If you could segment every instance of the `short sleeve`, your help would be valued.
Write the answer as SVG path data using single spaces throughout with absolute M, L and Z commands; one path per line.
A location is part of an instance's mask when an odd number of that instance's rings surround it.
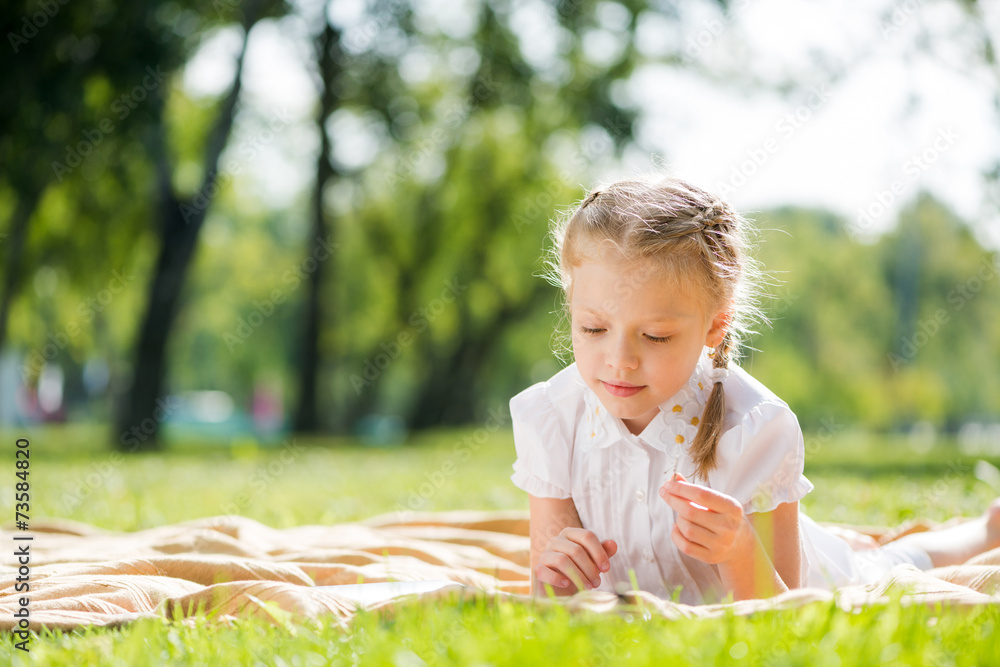
M 540 383 L 530 387 L 511 399 L 510 410 L 517 458 L 513 465 L 514 473 L 510 478 L 516 486 L 536 497 L 571 498 L 571 475 L 572 435 L 567 430 L 547 390 L 547 383 Z
M 792 411 L 782 403 L 764 402 L 744 414 L 739 427 L 724 434 L 720 446 L 720 454 L 726 459 L 719 467 L 729 472 L 721 484 L 712 486 L 738 500 L 746 513 L 773 511 L 780 504 L 798 501 L 813 489 L 813 485 L 804 475 L 804 441 L 797 419 Z

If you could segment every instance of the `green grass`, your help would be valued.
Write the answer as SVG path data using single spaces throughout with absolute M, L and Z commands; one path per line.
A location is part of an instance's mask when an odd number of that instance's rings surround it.
M 391 618 L 362 612 L 346 632 L 328 620 L 312 623 L 286 617 L 278 627 L 247 619 L 226 627 L 197 620 L 193 627 L 170 620 L 138 622 L 116 630 L 44 631 L 32 640 L 30 654 L 15 650 L 11 639 L 0 643 L 0 663 L 60 665 L 256 664 L 263 665 L 388 664 L 645 664 L 667 660 L 683 664 L 982 664 L 1000 661 L 1000 610 L 994 607 L 965 611 L 888 605 L 851 614 L 818 602 L 799 610 L 703 620 L 670 621 L 635 611 L 621 615 L 568 614 L 561 606 L 498 604 L 489 599 L 440 601 L 432 605 L 405 604 Z M 132 530 L 208 516 L 237 512 L 276 527 L 344 522 L 405 509 L 425 510 L 527 508 L 526 497 L 508 481 L 514 454 L 509 428 L 430 432 L 398 448 L 375 449 L 346 440 L 298 438 L 292 447 L 261 446 L 249 441 L 225 446 L 194 442 L 174 443 L 163 453 L 113 458 L 99 427 L 77 426 L 31 431 L 31 518 L 63 517 L 116 530 Z M 971 474 L 976 457 L 963 456 L 947 441 L 928 451 L 910 449 L 905 441 L 841 432 L 832 438 L 808 437 L 809 461 L 806 472 L 817 488 L 802 504 L 813 519 L 889 525 L 918 516 L 936 520 L 977 513 L 999 492 Z M 7 491 L 0 496 L 0 515 L 7 524 L 13 517 L 13 496 Z M 11 476 L 15 432 L 0 434 Z
M 856 664 L 979 665 L 1000 662 L 997 637 L 1000 609 L 983 607 L 966 613 L 891 605 L 848 614 L 829 604 L 813 604 L 792 612 L 766 612 L 747 617 L 729 615 L 713 619 L 672 621 L 635 612 L 621 615 L 569 614 L 564 608 L 492 603 L 489 599 L 462 602 L 457 597 L 438 601 L 433 607 L 410 603 L 402 606 L 392 621 L 370 613 L 360 613 L 347 633 L 331 623 L 271 625 L 242 621 L 229 626 L 213 626 L 199 621 L 194 628 L 147 619 L 115 631 L 85 630 L 73 633 L 43 634 L 33 641 L 30 662 L 55 666 L 100 664 L 128 666 L 152 664 L 231 665 L 394 665 L 509 664 L 518 665 L 721 664 L 834 665 Z

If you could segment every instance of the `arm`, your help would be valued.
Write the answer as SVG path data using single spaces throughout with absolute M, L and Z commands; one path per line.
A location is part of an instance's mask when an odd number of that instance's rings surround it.
M 539 559 L 551 540 L 559 534 L 565 526 L 583 528 L 572 498 L 561 499 L 537 497 L 529 494 L 530 524 L 530 564 L 533 593 L 544 593 L 543 583 L 537 579 L 537 568 Z M 579 589 L 572 583 L 567 587 L 552 586 L 556 595 L 565 596 L 574 594 Z
M 688 483 L 679 476 L 677 480 L 666 483 L 660 493 L 669 505 L 678 512 L 671 537 L 681 552 L 705 562 L 718 565 L 721 579 L 736 599 L 769 597 L 799 585 L 799 565 L 801 556 L 798 532 L 798 503 L 787 503 L 770 512 L 746 516 L 739 502 L 730 496 L 699 485 Z
M 799 527 L 799 512 L 798 501 L 780 504 L 774 511 L 763 513 L 752 513 L 747 516 L 765 549 L 772 564 L 788 589 L 800 588 L 803 584 L 801 577 L 802 550 Z
M 572 498 L 563 499 L 538 497 L 529 494 L 530 522 L 530 564 L 533 594 L 545 594 L 545 583 L 552 586 L 555 596 L 570 596 L 587 586 L 582 578 L 599 579 L 601 565 L 606 563 L 617 550 L 617 546 L 611 539 L 601 543 L 593 532 L 584 529 Z M 570 580 L 567 586 L 555 585 L 566 577 Z
M 718 564 L 721 578 L 727 589 L 733 592 L 735 599 L 760 598 L 772 596 L 800 586 L 801 548 L 798 527 L 798 502 L 783 504 L 770 512 L 745 515 L 754 539 L 746 554 Z

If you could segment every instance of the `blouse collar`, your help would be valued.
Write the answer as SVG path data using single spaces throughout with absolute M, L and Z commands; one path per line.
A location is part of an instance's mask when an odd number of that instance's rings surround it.
M 623 440 L 634 442 L 637 438 L 648 445 L 665 453 L 676 456 L 688 449 L 695 436 L 711 388 L 706 374 L 712 366 L 707 354 L 710 348 L 705 348 L 688 382 L 672 397 L 659 405 L 660 411 L 638 436 L 631 434 L 620 419 L 610 414 L 590 388 L 585 386 L 585 414 L 583 426 L 588 432 L 584 434 L 581 450 L 585 452 L 608 447 Z

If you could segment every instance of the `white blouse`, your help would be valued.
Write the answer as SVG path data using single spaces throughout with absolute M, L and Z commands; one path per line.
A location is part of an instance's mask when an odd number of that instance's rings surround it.
M 620 592 L 632 589 L 631 571 L 639 588 L 669 599 L 677 593 L 679 602 L 696 605 L 726 598 L 717 567 L 681 553 L 670 538 L 675 512 L 658 493 L 675 469 L 692 482 L 696 467 L 688 452 L 710 390 L 707 372 L 712 368 L 706 349 L 687 384 L 675 396 L 660 405 L 660 412 L 638 436 L 631 434 L 619 418 L 610 415 L 580 375 L 575 362 L 546 381 L 531 386 L 511 399 L 510 406 L 517 458 L 511 478 L 514 484 L 535 497 L 572 498 L 584 527 L 596 533 L 599 540 L 613 539 L 619 547 L 597 590 Z M 787 404 L 734 363 L 724 383 L 727 413 L 717 452 L 718 467 L 698 482 L 735 498 L 747 513 L 772 511 L 780 504 L 800 500 L 814 487 L 804 475 L 804 441 L 797 419 Z M 860 580 L 848 544 L 802 516 L 802 583 L 812 585 L 840 585 Z

